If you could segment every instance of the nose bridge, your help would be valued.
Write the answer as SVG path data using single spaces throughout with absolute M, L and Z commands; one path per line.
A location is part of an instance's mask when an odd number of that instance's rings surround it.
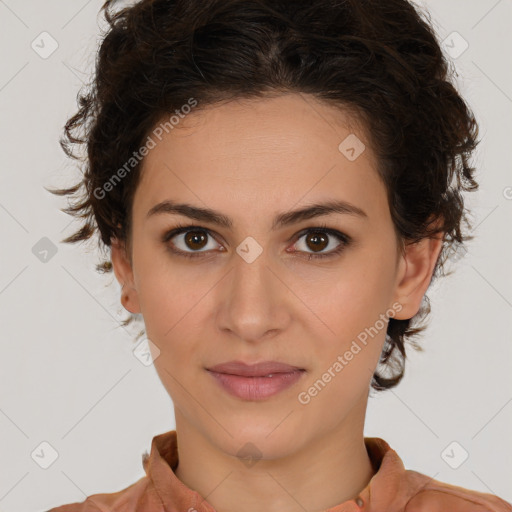
M 265 336 L 266 332 L 282 329 L 286 320 L 285 303 L 285 287 L 276 276 L 267 252 L 263 252 L 253 259 L 238 255 L 234 262 L 234 267 L 230 273 L 226 285 L 225 296 L 220 305 L 219 328 L 230 331 L 242 339 L 249 341 L 256 341 Z M 244 249 L 242 243 L 240 248 Z

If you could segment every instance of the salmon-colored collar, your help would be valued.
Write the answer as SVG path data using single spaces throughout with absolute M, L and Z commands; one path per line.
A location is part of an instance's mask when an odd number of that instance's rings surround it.
M 374 475 L 368 484 L 357 496 L 352 499 L 330 508 L 327 512 L 369 512 L 386 510 L 392 507 L 400 507 L 402 499 L 406 499 L 400 487 L 403 483 L 405 470 L 403 463 L 397 454 L 383 439 L 375 437 L 365 437 L 364 441 L 374 470 Z M 155 436 L 152 441 L 150 454 L 144 453 L 143 458 L 143 467 L 164 507 L 167 512 L 187 511 L 191 507 L 200 512 L 215 512 L 214 508 L 198 493 L 187 486 L 179 479 L 174 472 L 178 465 L 177 434 L 176 430 L 172 430 L 165 433 Z

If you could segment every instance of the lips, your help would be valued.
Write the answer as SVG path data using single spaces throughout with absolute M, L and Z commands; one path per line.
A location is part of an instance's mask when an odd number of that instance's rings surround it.
M 305 374 L 305 369 L 275 361 L 266 361 L 250 365 L 246 364 L 241 361 L 230 361 L 206 369 L 223 390 L 232 396 L 245 401 L 259 401 L 268 399 L 290 388 L 298 383 Z
M 225 363 L 219 364 L 206 369 L 207 370 L 218 373 L 248 377 L 263 377 L 275 374 L 285 374 L 295 372 L 303 369 L 299 367 L 275 361 L 266 361 L 255 364 L 249 365 L 241 361 L 230 361 Z

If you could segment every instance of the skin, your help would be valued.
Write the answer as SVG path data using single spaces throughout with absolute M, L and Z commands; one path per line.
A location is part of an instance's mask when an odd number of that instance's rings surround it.
M 442 236 L 407 246 L 403 256 L 398 250 L 384 185 L 376 172 L 376 161 L 363 128 L 354 118 L 305 94 L 285 94 L 272 98 L 230 102 L 191 113 L 147 154 L 133 204 L 131 253 L 115 239 L 112 245 L 112 262 L 117 279 L 123 287 L 122 305 L 130 312 L 143 314 L 148 338 L 160 351 L 153 364 L 173 402 L 179 443 L 178 479 L 201 494 L 217 511 L 318 511 L 357 497 L 374 474 L 364 443 L 363 431 L 370 382 L 384 344 L 386 328 L 382 328 L 306 405 L 299 402 L 298 394 L 313 385 L 349 348 L 360 332 L 375 325 L 381 314 L 394 309 L 396 319 L 409 319 L 418 312 L 441 248 Z M 299 383 L 263 401 L 246 401 L 227 394 L 204 368 L 238 359 L 249 361 L 277 360 L 306 369 Z M 275 214 L 327 199 L 344 199 L 364 210 L 368 218 L 345 214 L 330 214 L 271 231 Z M 168 199 L 217 210 L 234 220 L 231 229 L 173 214 L 145 216 L 153 205 Z M 331 258 L 308 261 L 308 255 L 332 253 L 341 243 L 331 235 L 316 251 L 309 235 L 298 232 L 324 224 L 353 238 L 353 242 Z M 210 229 L 203 246 L 186 244 L 187 233 L 177 235 L 165 244 L 161 237 L 179 223 Z M 339 143 L 354 132 L 367 148 L 355 161 L 349 161 L 338 149 Z M 264 251 L 249 264 L 235 250 L 250 235 Z M 257 447 L 262 456 L 250 467 L 236 455 L 248 441 Z M 207 251 L 208 257 L 189 258 L 172 254 L 168 248 L 171 244 L 186 252 Z

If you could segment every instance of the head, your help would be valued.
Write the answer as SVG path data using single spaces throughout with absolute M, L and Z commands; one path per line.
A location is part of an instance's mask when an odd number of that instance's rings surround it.
M 404 374 L 407 346 L 422 348 L 412 339 L 427 327 L 420 324 L 430 313 L 427 290 L 433 279 L 445 275 L 448 259 L 469 239 L 463 193 L 477 189 L 469 159 L 476 145 L 477 125 L 470 110 L 451 83 L 448 66 L 428 21 L 406 0 L 293 2 L 269 0 L 143 1 L 113 14 L 114 0 L 103 5 L 110 27 L 100 47 L 94 81 L 80 97 L 80 110 L 67 122 L 62 147 L 74 159 L 73 145 L 87 144 L 86 170 L 77 186 L 53 192 L 73 196 L 75 202 L 64 211 L 83 218 L 83 227 L 63 242 L 76 243 L 97 236 L 110 257 L 98 265 L 98 271 L 113 272 L 123 288 L 122 303 L 130 315 L 124 325 L 141 313 L 148 339 L 159 349 L 154 365 L 179 411 L 197 426 L 210 420 L 189 395 L 201 396 L 233 430 L 274 427 L 285 402 L 298 408 L 293 422 L 311 429 L 328 428 L 364 400 L 370 388 L 380 391 L 397 386 Z M 309 379 L 302 395 L 282 393 L 264 404 L 249 402 L 235 414 L 227 399 L 211 387 L 206 368 L 233 359 L 250 361 L 277 360 L 305 369 Z M 347 203 L 333 212 L 319 206 L 308 215 L 294 216 L 289 212 L 335 201 Z M 307 391 L 320 378 L 326 386 Z M 249 410 L 255 422 L 246 426 Z

